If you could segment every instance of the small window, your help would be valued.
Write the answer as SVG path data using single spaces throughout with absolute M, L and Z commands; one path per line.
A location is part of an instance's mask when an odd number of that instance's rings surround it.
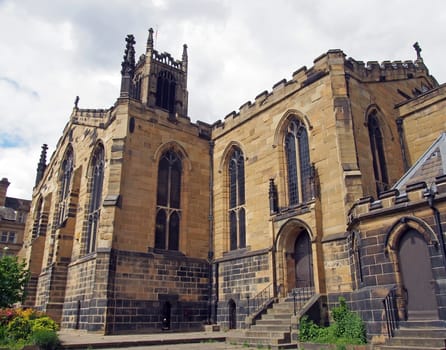
M 1 234 L 0 238 L 0 242 L 5 243 L 16 243 L 16 232 L 12 231 L 3 231 Z
M 129 132 L 132 133 L 134 132 L 135 128 L 135 118 L 133 117 L 131 117 L 129 121 Z
M 15 243 L 16 241 L 16 233 L 14 232 L 9 232 L 8 243 Z

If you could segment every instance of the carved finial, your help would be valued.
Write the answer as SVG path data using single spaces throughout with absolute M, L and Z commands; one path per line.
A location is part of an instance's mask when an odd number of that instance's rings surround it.
M 125 52 L 123 58 L 121 73 L 122 77 L 121 82 L 121 88 L 120 97 L 127 98 L 130 96 L 132 88 L 132 81 L 135 69 L 135 52 L 134 47 L 135 41 L 133 35 L 129 34 L 126 38 L 126 47 Z
M 38 165 L 37 170 L 35 185 L 36 185 L 36 187 L 43 177 L 45 169 L 46 169 L 46 159 L 47 151 L 48 147 L 47 144 L 43 144 L 41 148 L 42 148 L 40 157 Z
M 421 54 L 420 54 L 422 50 L 418 42 L 415 42 L 413 45 L 414 48 L 417 54 L 417 60 L 422 60 Z
M 78 109 L 79 98 L 80 100 L 79 96 L 76 96 L 74 103 L 74 108 L 77 109 Z
M 183 47 L 182 61 L 184 62 L 188 60 L 187 48 L 188 48 L 186 44 L 184 44 Z
M 128 74 L 129 76 L 133 76 L 135 65 L 135 55 L 134 44 L 136 43 L 133 35 L 129 34 L 126 38 L 126 47 L 125 52 L 123 58 L 121 74 L 123 75 Z
M 147 46 L 146 51 L 153 50 L 154 46 L 153 35 L 153 28 L 151 28 L 147 31 L 149 31 L 149 35 L 147 41 Z

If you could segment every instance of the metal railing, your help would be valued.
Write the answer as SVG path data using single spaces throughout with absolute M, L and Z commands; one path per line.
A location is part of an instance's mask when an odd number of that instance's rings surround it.
M 393 287 L 389 292 L 385 298 L 384 297 L 383 302 L 385 313 L 385 317 L 388 335 L 389 338 L 392 338 L 394 336 L 395 330 L 399 328 L 399 320 L 397 304 L 397 300 L 396 287 Z
M 267 286 L 255 296 L 252 298 L 247 297 L 248 309 L 248 315 L 252 314 L 256 314 L 258 313 L 268 306 L 270 302 L 274 299 L 273 287 L 273 283 L 271 283 Z
M 297 310 L 300 310 L 306 303 L 315 293 L 315 287 L 313 286 L 305 286 L 307 287 L 302 287 L 294 288 L 291 293 L 291 294 L 293 296 L 294 312 L 295 317 L 297 313 Z

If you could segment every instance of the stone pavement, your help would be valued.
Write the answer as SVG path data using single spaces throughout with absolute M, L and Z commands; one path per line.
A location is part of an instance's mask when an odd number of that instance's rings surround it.
M 178 333 L 172 332 L 148 334 L 116 335 L 105 335 L 81 331 L 63 330 L 58 333 L 64 349 L 76 349 L 80 350 L 95 349 L 101 349 L 105 350 L 116 349 L 153 350 L 184 350 L 188 349 L 199 350 L 207 350 L 209 349 L 216 350 L 248 349 L 247 346 L 227 344 L 225 342 L 226 337 L 232 333 L 238 331 L 224 332 L 192 332 Z

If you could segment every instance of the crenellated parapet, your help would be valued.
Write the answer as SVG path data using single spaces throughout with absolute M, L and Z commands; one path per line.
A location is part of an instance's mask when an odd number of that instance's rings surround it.
M 362 61 L 357 61 L 352 58 L 348 58 L 345 63 L 346 72 L 362 81 L 369 82 L 390 81 L 394 80 L 407 79 L 423 76 L 429 77 L 429 73 L 427 68 L 421 59 L 418 59 L 414 61 L 409 60 L 403 61 L 384 61 L 380 63 L 377 61 L 369 61 L 365 63 Z
M 226 115 L 223 120 L 216 121 L 213 126 L 216 133 L 223 132 L 240 124 L 262 111 L 272 106 L 291 95 L 310 86 L 329 74 L 333 74 L 333 77 L 341 75 L 353 77 L 363 82 L 385 82 L 424 77 L 426 78 L 426 84 L 430 89 L 438 85 L 433 77 L 430 76 L 427 68 L 424 64 L 422 58 L 418 58 L 414 61 L 409 60 L 403 61 L 384 61 L 380 63 L 377 61 L 370 61 L 366 63 L 351 58 L 347 58 L 343 51 L 337 49 L 333 49 L 315 59 L 312 67 L 308 69 L 304 66 L 294 72 L 290 80 L 283 79 L 274 84 L 270 91 L 266 90 L 257 95 L 253 101 L 248 101 L 242 104 L 237 111 L 235 110 Z
M 408 207 L 426 206 L 433 197 L 440 199 L 446 200 L 446 174 L 436 178 L 434 184 L 428 184 L 425 182 L 419 182 L 407 185 L 403 191 L 399 191 L 394 189 L 381 193 L 378 199 L 369 196 L 359 199 L 352 207 L 349 212 L 348 217 L 349 224 L 354 224 L 356 221 L 380 214 L 387 215 L 401 211 L 407 211 Z
M 74 124 L 79 124 L 93 126 L 104 127 L 110 123 L 113 120 L 112 113 L 113 108 L 107 109 L 84 109 L 74 108 L 72 113 L 70 119 Z
M 250 100 L 242 104 L 237 111 L 233 111 L 226 115 L 223 121 L 220 120 L 213 124 L 214 132 L 230 129 L 240 124 L 264 110 L 270 108 L 289 96 L 313 84 L 329 74 L 331 61 L 345 56 L 341 50 L 329 50 L 326 54 L 322 55 L 315 60 L 313 66 L 309 69 L 305 66 L 301 67 L 293 73 L 291 79 L 282 79 L 273 85 L 271 91 L 265 90 L 258 94 L 253 101 Z
M 173 68 L 181 70 L 182 66 L 182 61 L 178 60 L 176 60 L 172 57 L 170 53 L 164 52 L 160 53 L 156 50 L 152 50 L 152 60 L 156 61 L 163 64 Z

